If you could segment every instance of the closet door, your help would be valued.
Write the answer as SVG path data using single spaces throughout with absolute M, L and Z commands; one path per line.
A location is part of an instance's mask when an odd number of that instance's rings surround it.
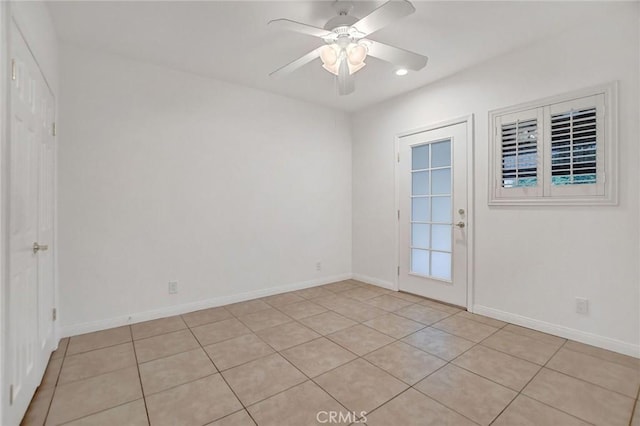
M 5 353 L 5 375 L 9 389 L 9 404 L 3 424 L 18 425 L 34 393 L 41 380 L 51 352 L 54 334 L 52 313 L 53 297 L 53 263 L 51 252 L 53 245 L 53 166 L 54 152 L 51 132 L 53 107 L 52 96 L 36 62 L 16 25 L 12 21 L 10 31 L 10 56 L 11 60 L 10 87 L 8 159 L 8 289 L 5 303 L 7 326 Z

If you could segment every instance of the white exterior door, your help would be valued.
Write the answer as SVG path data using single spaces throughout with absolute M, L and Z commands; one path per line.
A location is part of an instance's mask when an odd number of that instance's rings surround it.
M 10 79 L 10 91 L 8 161 L 9 170 L 8 195 L 9 208 L 8 229 L 8 260 L 9 274 L 7 298 L 4 302 L 7 313 L 7 344 L 5 348 L 5 374 L 9 388 L 9 404 L 3 424 L 14 425 L 19 423 L 44 373 L 53 345 L 53 326 L 52 309 L 54 301 L 53 278 L 53 258 L 50 250 L 53 246 L 54 164 L 55 159 L 52 133 L 53 99 L 34 58 L 16 26 L 12 22 L 10 34 L 10 56 L 12 63 Z M 36 251 L 34 244 L 38 244 L 42 247 Z
M 399 138 L 398 184 L 399 208 L 399 289 L 411 293 L 464 307 L 467 306 L 467 131 L 468 122 L 463 122 L 405 136 Z

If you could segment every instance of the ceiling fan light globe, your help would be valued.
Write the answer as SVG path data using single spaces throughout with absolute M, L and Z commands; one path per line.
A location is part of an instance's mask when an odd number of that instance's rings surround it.
M 367 49 L 365 46 L 357 44 L 353 44 L 348 51 L 347 57 L 350 64 L 355 66 L 363 63 L 367 55 Z
M 329 72 L 335 75 L 338 75 L 338 70 L 339 68 L 337 63 L 333 65 L 331 65 L 323 64 L 323 68 Z
M 336 65 L 339 56 L 335 49 L 332 45 L 325 45 L 321 50 L 320 57 L 323 63 L 328 66 L 332 66 Z

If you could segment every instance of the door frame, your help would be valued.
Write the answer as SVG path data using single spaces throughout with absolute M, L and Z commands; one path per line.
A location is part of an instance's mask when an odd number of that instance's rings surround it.
M 399 216 L 400 206 L 400 173 L 399 169 L 400 139 L 403 137 L 454 125 L 459 124 L 466 124 L 467 128 L 467 165 L 467 214 L 466 218 L 467 228 L 467 263 L 466 267 L 467 275 L 467 310 L 473 313 L 474 297 L 474 262 L 475 208 L 474 173 L 474 115 L 471 114 L 438 122 L 421 127 L 396 134 L 394 142 L 394 164 L 395 194 L 395 209 L 397 213 L 395 224 L 395 263 L 399 269 L 400 263 L 400 220 Z M 395 273 L 394 290 L 399 291 L 399 274 Z
M 9 50 L 8 41 L 9 21 L 8 2 L 0 2 L 0 207 L 0 255 L 0 345 L 2 349 L 0 353 L 0 422 L 4 422 L 8 405 L 8 389 L 6 385 L 5 368 L 5 349 L 8 335 L 5 303 L 7 292 L 8 278 L 7 267 L 8 253 L 7 220 L 8 212 L 6 207 L 8 196 L 6 175 L 7 175 L 8 129 L 7 123 L 9 116 L 7 89 L 8 83 Z

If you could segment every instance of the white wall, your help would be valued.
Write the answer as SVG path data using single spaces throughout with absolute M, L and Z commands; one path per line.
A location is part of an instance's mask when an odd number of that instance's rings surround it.
M 351 143 L 348 117 L 343 113 L 263 92 L 118 57 L 64 46 L 61 55 L 61 84 L 59 142 L 60 321 L 65 335 L 121 324 L 131 316 L 136 321 L 245 297 L 242 293 L 265 294 L 279 286 L 306 285 L 347 277 L 351 270 Z M 169 296 L 167 286 L 169 281 L 179 281 L 179 294 Z M 322 261 L 322 271 L 315 271 L 317 262 Z
M 638 123 L 639 65 L 638 3 L 612 3 L 609 14 L 597 22 L 574 29 L 470 69 L 419 90 L 359 112 L 353 118 L 353 273 L 390 284 L 395 281 L 396 251 L 394 191 L 394 136 L 398 133 L 469 114 L 475 114 L 475 213 L 475 306 L 478 311 L 638 356 L 640 339 L 639 206 L 639 127 Z M 619 175 L 620 205 L 615 207 L 488 207 L 488 111 L 607 82 L 619 79 Z M 587 297 L 590 302 L 590 313 L 586 316 L 575 314 L 575 296 Z

